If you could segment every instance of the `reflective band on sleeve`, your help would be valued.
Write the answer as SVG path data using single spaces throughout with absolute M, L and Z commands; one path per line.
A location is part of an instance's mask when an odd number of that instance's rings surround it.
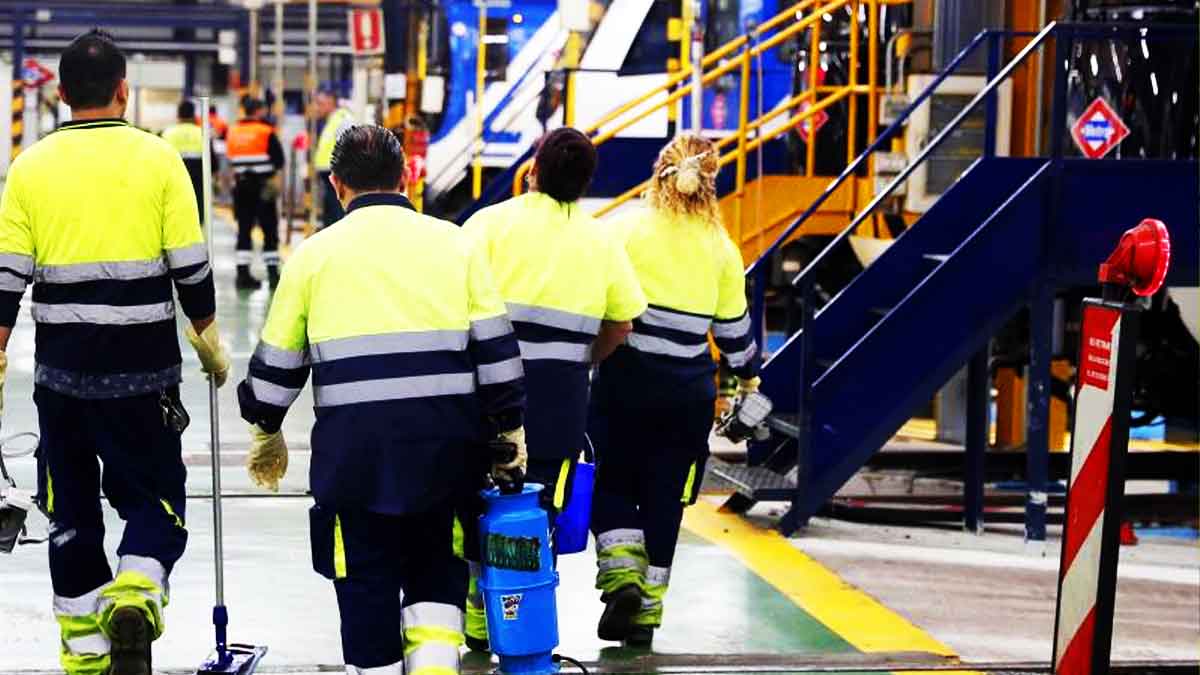
M 477 341 L 482 341 L 498 337 L 512 333 L 513 331 L 509 318 L 504 315 L 500 315 L 494 317 L 470 322 L 470 339 Z
M 645 541 L 643 530 L 633 529 L 616 529 L 596 534 L 596 549 L 602 550 L 618 546 L 631 544 L 642 545 Z
M 434 330 L 432 331 L 411 331 L 341 338 L 314 343 L 310 347 L 313 362 L 321 362 L 353 357 L 435 351 L 461 351 L 466 349 L 468 339 L 466 330 Z
M 598 334 L 601 324 L 601 319 L 585 315 L 544 307 L 514 303 L 507 303 L 507 307 L 511 321 L 530 323 L 593 335 Z
M 423 643 L 423 644 L 407 653 L 405 660 L 408 675 L 440 675 L 444 673 L 458 673 L 460 653 L 458 645 L 438 642 Z
M 0 270 L 0 291 L 16 292 L 23 293 L 28 284 L 25 279 L 14 275 L 5 270 Z
M 691 498 L 695 485 L 697 466 L 695 461 L 690 465 L 680 501 L 686 505 L 691 502 Z
M 751 323 L 748 312 L 738 319 L 732 321 L 714 320 L 712 327 L 713 336 L 717 338 L 736 339 L 744 336 L 749 332 Z
M 673 311 L 656 307 L 649 307 L 638 319 L 647 324 L 677 330 L 702 336 L 708 333 L 711 321 L 707 318 Z
M 247 380 L 255 397 L 259 402 L 282 407 L 289 407 L 299 395 L 301 389 L 284 387 L 253 377 L 248 377 Z
M 403 608 L 402 615 L 403 624 L 406 630 L 417 627 L 438 627 L 453 631 L 458 631 L 462 630 L 463 614 L 456 606 L 442 603 L 430 602 L 418 602 Z
M 524 375 L 521 358 L 515 357 L 501 362 L 477 365 L 476 370 L 479 385 L 487 385 L 512 381 L 520 378 Z
M 558 360 L 582 363 L 590 362 L 590 345 L 565 342 L 537 342 L 519 341 L 519 349 L 524 360 Z
M 97 632 L 92 634 L 84 636 L 64 639 L 63 644 L 67 651 L 74 655 L 93 654 L 108 654 L 110 651 L 110 641 L 102 632 Z
M 449 374 L 406 377 L 361 381 L 313 387 L 316 406 L 325 407 L 377 401 L 407 399 L 450 395 L 467 394 L 475 392 L 475 375 L 471 373 L 453 373 Z
M 77 283 L 98 280 L 135 280 L 163 276 L 168 272 L 166 263 L 162 258 L 146 260 L 99 262 L 53 265 L 39 265 L 33 275 L 35 282 L 57 284 Z
M 254 358 L 271 367 L 283 369 L 296 369 L 308 365 L 308 351 L 294 351 L 274 346 L 264 341 L 260 341 L 255 349 Z
M 66 597 L 55 595 L 53 599 L 53 613 L 58 616 L 87 616 L 96 612 L 99 600 L 105 586 L 100 586 L 92 591 L 77 597 Z
M 333 560 L 334 564 L 335 578 L 340 579 L 347 577 L 347 569 L 345 548 L 341 522 L 339 515 L 335 515 L 333 547 Z
M 745 365 L 750 362 L 757 352 L 757 347 L 755 343 L 751 343 L 747 348 L 741 351 L 733 353 L 723 353 L 732 368 L 738 368 Z
M 208 261 L 208 252 L 206 244 L 202 242 L 178 248 L 166 250 L 166 255 L 169 267 L 173 269 L 185 267 Z
M 101 325 L 133 325 L 173 320 L 175 315 L 173 302 L 124 306 L 77 304 L 73 303 L 59 304 L 33 303 L 31 312 L 35 322 L 49 324 L 79 323 Z
M 363 668 L 347 664 L 345 668 L 347 675 L 404 675 L 404 663 L 403 661 L 389 665 L 367 668 Z
M 708 343 L 701 343 L 693 345 L 682 345 L 664 338 L 641 334 L 636 331 L 628 336 L 627 345 L 644 353 L 662 355 L 683 358 L 696 358 L 708 353 Z
M 10 253 L 0 253 L 0 268 L 7 268 L 25 276 L 31 276 L 34 272 L 34 261 L 32 256 Z
M 561 510 L 565 501 L 565 493 L 568 480 L 573 463 L 572 458 L 565 458 L 562 463 L 555 487 L 554 499 L 553 504 L 555 508 Z
M 210 264 L 205 263 L 198 271 L 188 276 L 181 279 L 176 279 L 177 283 L 184 285 L 195 285 L 204 281 L 212 272 Z

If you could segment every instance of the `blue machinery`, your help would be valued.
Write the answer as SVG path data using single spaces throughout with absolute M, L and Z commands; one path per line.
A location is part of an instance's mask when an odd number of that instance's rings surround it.
M 757 336 L 764 336 L 765 296 L 771 257 L 845 180 L 900 131 L 905 120 L 981 45 L 988 49 L 988 85 L 921 152 L 791 283 L 802 307 L 800 329 L 764 366 L 763 390 L 777 404 L 771 439 L 751 448 L 752 466 L 718 467 L 715 472 L 738 487 L 725 508 L 740 513 L 759 500 L 785 500 L 791 503 L 779 526 L 787 534 L 804 525 L 958 368 L 968 365 L 968 406 L 964 516 L 966 527 L 974 532 L 981 526 L 988 409 L 987 345 L 993 334 L 1022 306 L 1030 307 L 1025 526 L 1027 540 L 1044 541 L 1049 467 L 1048 428 L 1054 292 L 1061 288 L 1094 285 L 1094 271 L 1124 230 L 1150 216 L 1168 225 L 1178 253 L 1167 284 L 1196 286 L 1198 273 L 1197 206 L 1198 169 L 1196 160 L 1094 160 L 1066 158 L 1068 62 L 1075 46 L 1089 40 L 1196 41 L 1194 27 L 1129 24 L 1050 24 L 1037 34 L 987 30 L 977 35 L 908 107 L 747 270 L 753 290 L 751 314 Z M 815 308 L 815 270 L 982 102 L 986 107 L 985 152 L 927 213 L 820 311 Z M 1055 75 L 1048 158 L 995 157 L 997 88 L 1051 37 Z M 1000 67 L 1003 39 L 1034 37 L 1007 65 Z

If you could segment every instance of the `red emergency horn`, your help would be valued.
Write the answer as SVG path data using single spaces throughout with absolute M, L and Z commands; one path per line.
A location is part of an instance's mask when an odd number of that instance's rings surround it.
M 1124 233 L 1116 249 L 1099 268 L 1099 282 L 1130 287 L 1137 296 L 1149 296 L 1157 292 L 1164 282 L 1170 260 L 1170 242 L 1168 230 L 1161 221 L 1154 219 L 1144 219 L 1140 224 Z

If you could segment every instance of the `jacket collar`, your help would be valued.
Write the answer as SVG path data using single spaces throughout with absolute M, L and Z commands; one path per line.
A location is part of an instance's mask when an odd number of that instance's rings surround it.
M 129 126 L 128 122 L 121 118 L 100 118 L 102 119 L 75 120 L 64 122 L 59 125 L 58 129 L 87 129 L 104 128 L 122 126 Z
M 398 193 L 368 193 L 355 197 L 346 208 L 347 214 L 359 208 L 383 205 L 394 206 L 398 206 L 415 211 L 415 207 L 405 195 Z

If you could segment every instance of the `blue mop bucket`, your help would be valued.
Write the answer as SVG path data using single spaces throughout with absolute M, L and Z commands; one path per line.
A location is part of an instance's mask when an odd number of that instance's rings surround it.
M 561 555 L 582 552 L 587 548 L 595 473 L 595 464 L 580 461 L 575 468 L 575 474 L 567 507 L 556 518 L 554 540 L 556 554 Z

